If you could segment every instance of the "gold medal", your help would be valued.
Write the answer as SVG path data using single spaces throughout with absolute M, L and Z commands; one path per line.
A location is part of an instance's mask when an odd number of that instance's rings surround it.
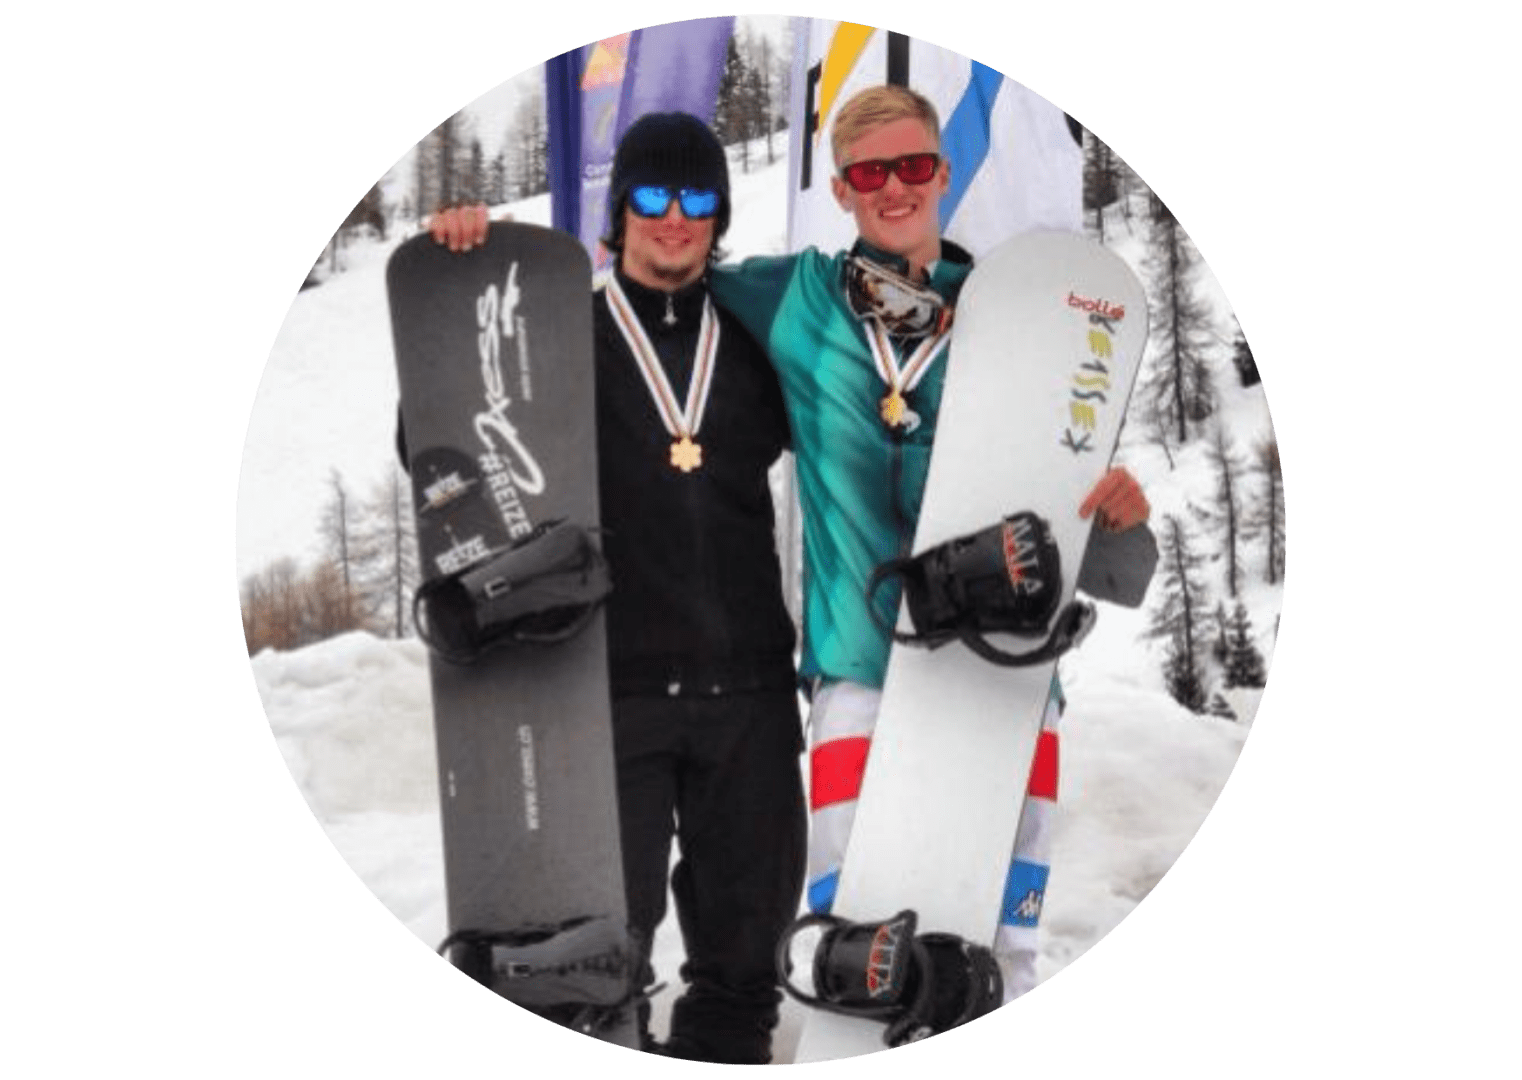
M 671 466 L 685 473 L 689 473 L 701 466 L 702 460 L 702 450 L 701 445 L 693 441 L 690 436 L 684 435 L 680 440 L 672 444 L 670 454 Z
M 950 335 L 943 333 L 926 338 L 917 345 L 907 360 L 900 364 L 894 345 L 880 320 L 874 317 L 866 320 L 866 340 L 872 354 L 876 370 L 889 392 L 879 402 L 879 413 L 885 425 L 892 431 L 914 432 L 920 424 L 920 417 L 908 407 L 905 395 L 913 390 L 935 361 L 943 354 Z
M 609 281 L 605 293 L 609 309 L 628 346 L 665 428 L 672 439 L 669 458 L 672 468 L 689 474 L 702 466 L 702 448 L 694 439 L 701 425 L 712 381 L 720 335 L 718 320 L 710 298 L 704 297 L 698 344 L 684 402 L 679 400 L 669 382 L 656 352 L 615 276 Z M 673 310 L 669 295 L 667 300 L 668 314 Z

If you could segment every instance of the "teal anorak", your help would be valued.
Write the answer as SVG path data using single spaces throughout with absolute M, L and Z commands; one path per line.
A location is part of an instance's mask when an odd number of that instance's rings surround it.
M 901 594 L 896 581 L 885 582 L 869 603 L 865 590 L 877 565 L 908 553 L 919 516 L 949 354 L 946 349 L 905 399 L 921 421 L 911 432 L 888 428 L 878 412 L 887 389 L 874 364 L 863 323 L 848 309 L 842 285 L 846 251 L 830 256 L 811 248 L 795 255 L 759 257 L 713 270 L 711 292 L 760 342 L 779 373 L 792 432 L 804 543 L 803 636 L 800 677 L 851 680 L 877 689 L 883 685 L 891 642 L 886 630 L 895 620 Z M 971 268 L 971 260 L 953 245 L 943 243 L 943 257 L 931 266 L 929 285 L 951 303 Z

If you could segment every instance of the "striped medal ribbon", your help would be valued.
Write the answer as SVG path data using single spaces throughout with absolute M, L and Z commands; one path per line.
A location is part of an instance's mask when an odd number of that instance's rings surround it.
M 686 474 L 702 465 L 702 447 L 696 440 L 702 421 L 711 386 L 720 334 L 720 327 L 710 298 L 705 295 L 695 359 L 684 402 L 679 403 L 654 348 L 614 275 L 604 290 L 607 304 L 636 362 L 665 427 L 674 440 L 670 450 L 670 465 Z
M 879 403 L 880 416 L 890 429 L 902 427 L 907 434 L 919 426 L 920 417 L 906 405 L 905 395 L 914 389 L 945 349 L 950 335 L 949 328 L 922 339 L 903 364 L 899 363 L 889 336 L 881 321 L 873 316 L 864 320 L 867 339 L 878 373 L 890 391 Z

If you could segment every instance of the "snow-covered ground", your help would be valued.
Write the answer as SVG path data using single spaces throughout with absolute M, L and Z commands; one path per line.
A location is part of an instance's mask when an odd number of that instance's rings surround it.
M 1109 607 L 1086 645 L 1063 664 L 1070 705 L 1063 726 L 1063 794 L 1054 839 L 1054 872 L 1044 912 L 1040 975 L 1047 979 L 1085 952 L 1141 901 L 1181 853 L 1220 792 L 1248 732 L 1248 725 L 1189 714 L 1156 688 L 1145 655 L 1134 646 L 1137 615 Z M 423 940 L 434 945 L 446 934 L 442 865 L 424 647 L 415 641 L 389 641 L 356 631 L 291 653 L 263 652 L 253 660 L 253 673 L 280 748 L 308 802 L 342 856 L 389 910 Z M 682 953 L 674 922 L 669 918 L 658 934 L 654 956 L 662 977 L 673 982 Z M 797 1034 L 797 1007 L 788 1000 L 777 1042 L 778 1059 L 786 1061 Z M 669 988 L 656 1000 L 655 1029 L 663 1030 L 673 993 Z M 1247 711 L 1256 703 L 1250 697 L 1237 703 Z
M 1046 980 L 1079 957 L 1131 912 L 1174 863 L 1209 811 L 1236 761 L 1256 708 L 1256 691 L 1228 695 L 1240 721 L 1193 715 L 1173 702 L 1162 689 L 1157 647 L 1140 640 L 1146 614 L 1105 606 L 1098 626 L 1081 650 L 1062 661 L 1069 706 L 1063 725 L 1063 785 L 1054 841 L 1054 867 L 1044 912 L 1039 974 Z M 252 660 L 254 676 L 280 748 L 312 810 L 355 873 L 414 934 L 433 945 L 446 931 L 425 653 L 419 644 L 352 633 L 290 653 L 263 652 Z M 395 395 L 382 277 L 385 258 L 400 236 L 383 243 L 357 240 L 346 249 L 344 272 L 296 297 L 269 360 L 250 420 L 239 492 L 238 568 L 244 575 L 283 555 L 307 559 L 316 553 L 316 526 L 333 468 L 360 492 L 391 469 Z M 784 250 L 786 151 L 779 138 L 777 164 L 733 177 L 735 223 L 724 245 L 735 256 Z M 1160 450 L 1133 436 L 1123 442 L 1122 459 L 1140 477 L 1157 513 L 1180 512 L 1208 491 L 1212 481 L 1199 447 L 1188 448 L 1171 467 Z M 1222 412 L 1240 446 L 1271 430 L 1261 388 L 1245 391 L 1223 386 Z M 1245 596 L 1261 648 L 1270 654 L 1280 589 L 1252 584 Z M 682 950 L 670 919 L 655 943 L 661 977 L 674 982 Z M 503 208 L 519 221 L 548 223 L 548 202 L 543 197 Z M 788 1061 L 798 1025 L 796 1008 L 788 1001 L 777 1045 L 778 1061 Z M 1229 307 L 1209 280 L 1223 335 L 1230 323 Z M 1135 262 L 1140 241 L 1122 235 L 1115 246 Z M 656 1029 L 663 1029 L 672 991 L 656 1001 Z

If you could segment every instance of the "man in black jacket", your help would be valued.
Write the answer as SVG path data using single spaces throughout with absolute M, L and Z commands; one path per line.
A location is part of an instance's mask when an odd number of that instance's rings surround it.
M 610 183 L 607 246 L 619 259 L 609 284 L 594 296 L 600 490 L 605 549 L 613 579 L 607 619 L 625 877 L 631 925 L 647 950 L 641 981 L 652 984 L 648 944 L 665 913 L 671 841 L 676 838 L 680 858 L 668 878 L 687 953 L 680 974 L 688 986 L 674 1005 L 666 1054 L 728 1063 L 766 1063 L 779 1009 L 772 954 L 782 930 L 797 913 L 803 883 L 806 821 L 799 764 L 802 743 L 793 662 L 794 630 L 783 603 L 767 471 L 790 440 L 778 381 L 763 352 L 735 319 L 710 301 L 706 276 L 730 216 L 725 152 L 704 123 L 683 113 L 648 114 L 629 128 L 616 153 Z M 484 238 L 485 211 L 474 207 L 444 211 L 433 220 L 434 238 L 460 251 Z

